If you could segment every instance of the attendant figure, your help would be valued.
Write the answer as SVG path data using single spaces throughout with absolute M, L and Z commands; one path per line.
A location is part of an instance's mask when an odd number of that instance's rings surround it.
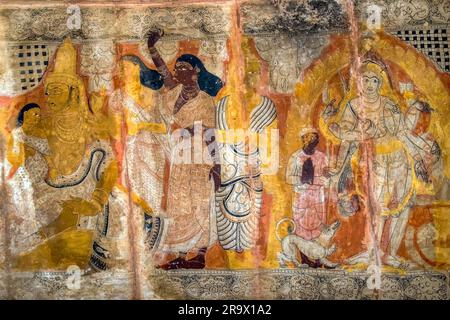
M 216 241 L 210 234 L 210 222 L 211 207 L 214 203 L 214 191 L 220 187 L 220 167 L 217 160 L 217 149 L 214 132 L 216 126 L 215 117 L 215 107 L 213 98 L 223 85 L 220 79 L 207 71 L 200 59 L 193 55 L 185 54 L 179 57 L 176 62 L 173 75 L 154 46 L 161 36 L 160 32 L 153 32 L 149 34 L 148 45 L 153 61 L 164 80 L 165 92 L 162 98 L 162 114 L 170 126 L 169 131 L 175 144 L 180 145 L 179 137 L 188 148 L 190 163 L 180 163 L 174 148 L 172 150 L 166 214 L 170 220 L 164 243 L 164 251 L 177 254 L 178 257 L 163 265 L 163 269 L 190 268 L 203 268 L 205 264 L 205 254 L 209 245 Z M 197 141 L 201 141 L 201 150 L 196 150 Z M 182 137 L 177 136 L 178 129 L 186 134 Z M 186 259 L 188 253 L 195 257 Z
M 47 173 L 47 166 L 45 157 L 49 152 L 49 147 L 43 132 L 37 127 L 40 121 L 41 113 L 40 106 L 34 103 L 29 103 L 22 108 L 19 112 L 16 123 L 16 127 L 12 131 L 8 146 L 7 160 L 11 166 L 9 172 L 9 178 L 7 181 L 8 188 L 11 194 L 11 201 L 14 209 L 10 216 L 11 220 L 10 226 L 11 244 L 10 248 L 12 254 L 18 254 L 34 244 L 36 240 L 32 235 L 39 230 L 41 224 L 36 217 L 36 210 L 34 202 L 34 187 Z
M 167 146 L 165 134 L 167 130 L 158 110 L 156 90 L 160 89 L 163 84 L 163 79 L 157 71 L 149 69 L 138 56 L 126 55 L 121 58 L 120 67 L 122 81 L 120 89 L 114 92 L 110 100 L 109 106 L 113 113 L 117 123 L 126 122 L 126 149 L 124 153 L 124 160 L 126 168 L 123 172 L 122 180 L 126 181 L 127 174 L 131 190 L 150 207 L 154 214 L 160 215 L 162 201 L 165 158 L 164 150 Z
M 326 212 L 325 189 L 328 185 L 329 177 L 327 169 L 328 163 L 326 155 L 322 152 L 316 149 L 319 142 L 319 137 L 318 132 L 314 129 L 306 128 L 300 133 L 303 147 L 292 155 L 289 161 L 286 174 L 287 183 L 293 185 L 294 189 L 294 197 L 292 206 L 293 214 L 293 219 L 296 224 L 296 234 L 306 240 L 311 240 L 317 238 L 320 234 L 326 222 Z
M 366 168 L 361 172 L 364 183 L 356 183 L 357 193 L 365 200 L 368 207 L 368 227 L 376 237 L 372 247 L 346 260 L 348 264 L 368 263 L 370 258 L 374 258 L 392 267 L 407 268 L 414 266 L 409 262 L 399 257 L 398 250 L 404 236 L 410 213 L 410 209 L 415 202 L 415 195 L 416 191 L 414 178 L 429 184 L 430 174 L 421 152 L 432 153 L 433 145 L 428 143 L 415 133 L 412 124 L 413 120 L 418 113 L 417 105 L 410 108 L 406 117 L 395 100 L 392 85 L 387 65 L 371 52 L 361 65 L 360 72 L 362 79 L 360 93 L 349 92 L 343 101 L 347 101 L 343 112 L 338 121 L 329 124 L 329 129 L 332 134 L 341 141 L 337 164 L 329 173 L 343 175 L 346 167 L 353 171 L 358 167 L 349 165 L 356 162 L 359 168 Z M 387 220 L 391 220 L 388 232 L 389 240 L 386 252 L 374 250 L 375 245 L 380 246 Z

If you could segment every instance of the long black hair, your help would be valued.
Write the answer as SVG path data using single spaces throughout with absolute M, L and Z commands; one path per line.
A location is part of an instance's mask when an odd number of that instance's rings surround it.
M 221 79 L 208 71 L 205 67 L 201 60 L 197 57 L 193 55 L 189 54 L 183 54 L 178 58 L 176 62 L 186 62 L 190 64 L 193 68 L 197 68 L 200 70 L 198 76 L 198 84 L 201 90 L 207 93 L 211 96 L 216 96 L 219 91 L 223 86 L 223 83 Z
M 36 108 L 40 109 L 40 107 L 38 104 L 34 103 L 29 103 L 25 105 L 19 112 L 16 123 L 17 127 L 21 127 L 23 125 L 24 119 L 24 113 L 32 109 Z
M 158 72 L 147 67 L 140 58 L 134 55 L 124 55 L 121 60 L 129 61 L 140 67 L 140 80 L 141 84 L 153 90 L 158 90 L 163 86 L 164 82 L 163 77 Z

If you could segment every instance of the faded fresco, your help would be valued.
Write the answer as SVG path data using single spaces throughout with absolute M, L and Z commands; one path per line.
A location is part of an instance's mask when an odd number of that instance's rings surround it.
M 1 144 L 0 297 L 6 299 L 448 299 L 450 256 L 450 161 L 449 157 L 450 99 L 450 4 L 445 0 L 354 1 L 350 0 L 278 0 L 212 1 L 157 1 L 146 3 L 81 1 L 77 4 L 62 1 L 22 2 L 7 1 L 0 4 L 0 98 Z

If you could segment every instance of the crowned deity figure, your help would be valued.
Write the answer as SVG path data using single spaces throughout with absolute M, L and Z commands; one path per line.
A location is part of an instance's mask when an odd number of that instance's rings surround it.
M 77 56 L 75 48 L 67 38 L 59 48 L 55 62 L 53 72 L 47 75 L 44 80 L 46 100 L 46 104 L 50 112 L 46 125 L 48 126 L 48 141 L 50 149 L 49 160 L 49 172 L 50 178 L 55 178 L 59 175 L 66 175 L 71 174 L 75 171 L 84 155 L 84 151 L 88 142 L 86 133 L 88 129 L 87 123 L 89 108 L 83 81 L 76 73 L 77 66 L 76 61 Z
M 95 115 L 90 111 L 83 81 L 77 73 L 77 52 L 70 39 L 66 39 L 58 49 L 55 58 L 54 68 L 44 78 L 45 98 L 45 109 L 40 117 L 40 107 L 34 104 L 25 106 L 19 114 L 13 136 L 9 159 L 17 159 L 14 155 L 22 149 L 13 147 L 23 145 L 31 152 L 25 152 L 21 164 L 14 160 L 17 173 L 11 172 L 11 181 L 22 180 L 15 183 L 23 194 L 28 194 L 27 207 L 15 206 L 15 217 L 33 217 L 33 224 L 28 228 L 22 228 L 18 234 L 20 246 L 12 250 L 14 261 L 18 266 L 64 268 L 71 264 L 87 267 L 89 259 L 93 268 L 105 270 L 108 266 L 107 259 L 112 256 L 107 236 L 114 229 L 120 229 L 119 213 L 124 211 L 111 206 L 111 198 L 117 199 L 114 188 L 118 174 L 118 165 L 112 154 L 110 143 L 97 133 L 103 131 L 88 127 L 94 124 Z M 90 99 L 101 104 L 104 99 Z M 93 110 L 98 111 L 98 106 L 93 106 Z M 24 202 L 19 200 L 14 202 L 18 204 Z
M 374 237 L 372 248 L 348 259 L 348 264 L 367 263 L 369 258 L 374 257 L 386 265 L 403 268 L 411 267 L 410 263 L 402 260 L 397 253 L 405 232 L 411 208 L 415 201 L 417 181 L 429 182 L 431 174 L 424 163 L 423 152 L 431 154 L 436 147 L 417 136 L 411 125 L 416 115 L 414 109 L 424 105 L 418 102 L 410 103 L 408 112 L 401 111 L 401 101 L 394 93 L 387 65 L 378 57 L 367 54 L 358 71 L 361 78 L 358 92 L 350 90 L 343 100 L 344 109 L 337 121 L 328 124 L 328 129 L 340 142 L 339 154 L 335 167 L 330 169 L 330 173 L 339 177 L 338 188 L 345 196 L 346 180 L 353 179 L 356 185 L 357 197 L 364 199 L 368 213 L 369 230 Z M 340 213 L 346 215 L 354 214 L 356 210 L 346 210 L 345 197 L 340 197 L 339 202 Z M 389 227 L 387 249 L 382 250 L 381 243 L 385 227 Z M 356 170 L 360 173 L 358 182 Z M 348 203 L 355 203 L 353 198 Z

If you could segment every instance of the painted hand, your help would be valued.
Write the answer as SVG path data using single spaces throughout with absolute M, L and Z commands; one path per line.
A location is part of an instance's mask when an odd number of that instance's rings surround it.
M 341 134 L 341 129 L 340 125 L 334 122 L 329 125 L 329 129 L 335 136 L 339 137 Z
M 376 131 L 376 127 L 372 121 L 370 119 L 366 119 L 363 124 L 363 128 L 364 132 L 370 136 L 371 137 L 373 137 Z
M 415 170 L 417 177 L 424 181 L 426 183 L 430 183 L 430 181 L 428 171 L 423 160 L 419 160 L 421 161 L 416 161 L 415 166 Z
M 329 103 L 328 102 L 323 112 L 323 115 L 324 119 L 327 119 L 337 114 L 339 110 L 339 107 L 335 107 L 334 104 L 336 101 L 336 99 L 332 99 Z
M 93 204 L 89 201 L 76 197 L 71 197 L 70 199 L 63 202 L 62 204 L 63 210 L 68 210 L 66 211 L 70 212 L 75 215 L 86 216 L 93 216 L 97 214 L 98 212 L 98 208 Z
M 339 171 L 337 168 L 325 167 L 324 167 L 322 173 L 324 177 L 329 178 L 332 176 L 336 175 L 340 172 Z
M 430 105 L 426 102 L 418 100 L 414 103 L 414 107 L 415 107 L 420 111 L 426 113 L 430 113 L 435 110 L 434 109 L 430 107 Z
M 154 47 L 158 40 L 164 35 L 164 31 L 162 30 L 154 30 L 147 33 L 147 44 L 149 48 L 150 48 Z
M 387 207 L 389 210 L 394 210 L 398 208 L 400 204 L 397 199 L 393 198 L 395 199 L 391 199 L 388 204 Z

